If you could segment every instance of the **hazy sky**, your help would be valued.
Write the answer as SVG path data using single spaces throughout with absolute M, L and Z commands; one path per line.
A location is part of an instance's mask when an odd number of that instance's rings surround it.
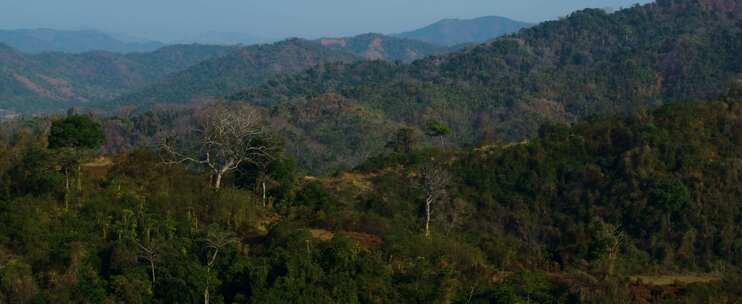
M 212 31 L 243 33 L 276 38 L 294 36 L 307 37 L 351 35 L 368 32 L 393 33 L 418 28 L 443 18 L 467 18 L 491 15 L 503 16 L 525 21 L 535 22 L 557 18 L 575 10 L 590 7 L 600 8 L 609 7 L 616 8 L 651 2 L 647 0 L 364 0 L 131 0 L 0 0 L 0 29 L 22 28 L 93 29 L 129 34 L 140 37 L 170 41 L 194 34 Z

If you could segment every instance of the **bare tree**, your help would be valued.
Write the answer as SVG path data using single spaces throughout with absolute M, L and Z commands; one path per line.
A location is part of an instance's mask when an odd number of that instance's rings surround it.
M 229 245 L 239 241 L 237 237 L 232 232 L 219 230 L 220 229 L 209 229 L 206 239 L 205 239 L 207 251 L 206 264 L 207 268 L 206 285 L 204 292 L 204 303 L 209 304 L 209 292 L 210 286 L 209 279 L 212 267 L 215 263 L 219 253 L 224 248 Z
M 191 163 L 205 167 L 211 172 L 213 187 L 219 189 L 225 174 L 236 169 L 245 162 L 259 164 L 269 160 L 273 151 L 273 146 L 267 138 L 267 134 L 259 124 L 259 115 L 255 110 L 243 105 L 228 106 L 224 105 L 216 105 L 204 109 L 198 119 L 197 127 L 182 136 L 170 136 L 161 140 L 160 147 L 165 157 L 166 162 L 171 164 L 180 163 Z M 189 141 L 196 147 L 189 147 Z
M 447 193 L 446 188 L 450 180 L 450 175 L 443 167 L 437 164 L 432 163 L 422 167 L 420 170 L 420 176 L 422 180 L 423 189 L 425 194 L 425 236 L 430 239 L 430 225 L 432 214 L 432 206 L 446 197 Z
M 617 259 L 620 252 L 621 247 L 624 243 L 625 239 L 625 235 L 620 228 L 612 225 L 607 225 L 606 229 L 606 233 L 610 236 L 610 241 L 608 251 L 608 274 L 613 275 L 615 267 L 615 263 Z
M 138 258 L 146 261 L 149 265 L 151 273 L 152 281 L 153 290 L 156 283 L 156 276 L 155 267 L 159 260 L 159 251 L 156 245 L 153 243 L 146 245 L 134 239 L 134 242 L 138 247 L 140 251 Z

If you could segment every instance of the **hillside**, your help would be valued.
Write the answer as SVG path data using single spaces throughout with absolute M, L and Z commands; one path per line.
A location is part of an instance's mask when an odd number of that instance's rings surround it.
M 370 33 L 347 38 L 325 38 L 318 40 L 323 46 L 334 49 L 349 52 L 368 60 L 380 60 L 410 62 L 432 55 L 446 52 L 446 48 L 424 42 L 410 39 L 404 39 L 378 34 Z
M 297 73 L 312 67 L 328 63 L 347 62 L 365 59 L 409 62 L 429 55 L 443 53 L 446 49 L 418 41 L 395 38 L 374 34 L 368 34 L 349 38 L 323 39 L 316 41 L 293 39 L 270 44 L 239 47 L 188 45 L 167 46 L 152 52 L 123 54 L 101 51 L 73 54 L 54 52 L 35 54 L 26 54 L 8 47 L 1 48 L 8 60 L 0 62 L 3 81 L 7 84 L 0 93 L 0 108 L 27 112 L 57 110 L 73 106 L 91 106 L 108 110 L 112 107 L 170 102 L 185 102 L 202 97 L 220 97 L 233 94 L 245 88 L 261 84 L 272 77 Z
M 561 269 L 568 274 L 554 276 L 572 284 L 603 282 L 596 285 L 570 286 L 569 290 L 582 289 L 579 303 L 656 303 L 664 301 L 679 303 L 690 292 L 677 290 L 663 294 L 636 292 L 642 288 L 618 287 L 609 299 L 599 285 L 628 283 L 609 279 L 610 275 L 653 273 L 714 272 L 716 260 L 732 267 L 742 266 L 742 235 L 735 222 L 742 212 L 738 203 L 740 175 L 742 168 L 742 99 L 735 97 L 707 103 L 678 104 L 639 112 L 629 116 L 598 118 L 572 126 L 550 125 L 542 128 L 538 136 L 517 144 L 488 145 L 447 157 L 439 154 L 398 154 L 377 158 L 354 171 L 354 182 L 349 175 L 342 184 L 349 188 L 366 183 L 366 191 L 358 193 L 330 182 L 323 183 L 339 203 L 351 200 L 350 195 L 357 195 L 356 215 L 379 220 L 374 224 L 352 225 L 352 218 L 325 217 L 324 225 L 365 232 L 362 227 L 374 227 L 379 235 L 386 235 L 398 227 L 392 223 L 409 222 L 418 214 L 414 208 L 422 199 L 411 186 L 420 180 L 412 171 L 437 158 L 451 174 L 443 203 L 438 206 L 437 233 L 468 240 L 501 269 L 528 267 L 529 261 L 546 260 L 542 267 Z M 722 292 L 713 288 L 706 293 L 708 302 L 731 303 L 740 296 L 721 296 Z M 650 275 L 644 282 L 662 283 Z M 599 272 L 609 276 L 592 281 Z M 684 284 L 673 284 L 671 277 L 669 285 L 682 289 Z M 487 303 L 501 302 L 488 298 Z M 495 298 L 504 296 L 493 292 Z
M 508 34 L 514 33 L 532 25 L 527 23 L 496 16 L 489 16 L 464 20 L 460 19 L 445 19 L 425 27 L 416 30 L 393 35 L 397 37 L 417 40 L 437 45 L 448 46 L 471 43 L 480 43 Z
M 200 44 L 229 46 L 240 45 L 249 45 L 270 43 L 278 41 L 280 39 L 273 37 L 268 37 L 250 34 L 251 33 L 237 32 L 206 31 L 208 32 L 192 33 L 188 33 L 176 41 L 180 44 L 189 44 L 193 43 Z
M 739 227 L 742 166 L 742 98 L 731 97 L 705 102 L 676 104 L 619 117 L 596 118 L 573 126 L 547 125 L 527 141 L 466 148 L 429 149 L 405 140 L 392 143 L 411 146 L 373 157 L 354 170 L 342 170 L 331 176 L 301 176 L 291 158 L 277 152 L 272 161 L 263 168 L 248 165 L 227 179 L 219 191 L 208 187 L 210 176 L 183 165 L 164 165 L 160 156 L 146 149 L 81 161 L 82 170 L 70 175 L 63 167 L 77 164 L 62 150 L 47 148 L 46 119 L 22 122 L 0 130 L 0 254 L 1 296 L 16 301 L 66 303 L 79 299 L 133 303 L 186 303 L 202 301 L 205 294 L 218 303 L 281 303 L 298 298 L 309 303 L 616 303 L 736 303 L 742 295 L 742 232 Z M 302 126 L 327 112 L 374 117 L 350 101 L 329 95 L 335 104 L 308 105 L 292 123 Z M 146 117 L 142 120 L 153 128 L 168 127 Z M 64 187 L 67 178 L 76 186 Z M 432 200 L 429 213 L 424 202 Z M 431 214 L 426 237 L 427 214 Z M 323 127 L 336 128 L 331 121 Z
M 149 104 L 165 102 L 185 102 L 200 97 L 214 96 L 218 97 L 234 93 L 246 87 L 260 84 L 272 77 L 297 73 L 318 65 L 333 62 L 350 62 L 360 59 L 347 52 L 326 48 L 315 42 L 299 39 L 290 39 L 278 43 L 243 47 L 237 49 L 227 55 L 202 62 L 183 71 L 169 76 L 163 80 L 140 91 L 121 97 L 115 104 L 125 105 L 132 104 Z
M 0 43 L 5 44 L 26 53 L 58 52 L 73 53 L 82 53 L 92 51 L 107 51 L 119 53 L 142 52 L 151 52 L 164 46 L 164 44 L 152 41 L 123 41 L 107 34 L 95 31 L 66 31 L 47 29 L 21 29 L 19 30 L 0 30 Z
M 232 48 L 224 47 L 189 45 L 167 47 L 151 53 L 136 53 L 123 55 L 109 52 L 98 51 L 79 54 L 47 53 L 33 55 L 22 53 L 7 46 L 0 46 L 0 78 L 3 84 L 0 90 L 0 107 L 18 111 L 60 110 L 70 106 L 84 104 L 88 102 L 111 99 L 132 90 L 141 88 L 170 74 L 187 68 L 199 62 L 228 53 Z
M 267 80 L 275 77 L 295 74 L 316 66 L 331 63 L 347 63 L 364 59 L 369 60 L 378 60 L 410 62 L 432 54 L 443 53 L 446 49 L 418 41 L 396 38 L 375 34 L 366 34 L 348 38 L 325 38 L 314 41 L 299 39 L 291 39 L 275 43 L 242 47 L 226 56 L 208 60 L 167 78 L 144 89 L 119 98 L 113 105 L 136 105 L 169 102 L 185 102 L 202 97 L 221 97 L 233 94 L 250 87 L 262 84 Z
M 234 51 L 237 47 L 223 46 L 218 46 L 195 44 L 186 44 L 182 45 L 174 45 L 164 47 L 152 52 L 146 53 L 136 53 L 124 55 L 126 58 L 148 67 L 160 77 L 166 76 L 176 72 L 179 72 L 204 61 L 222 57 Z
M 459 304 L 742 304 L 742 0 L 658 0 L 618 11 L 588 9 L 477 44 L 447 47 L 416 40 L 376 34 L 309 40 L 295 38 L 268 44 L 227 46 L 172 45 L 149 52 L 121 53 L 109 51 L 27 53 L 0 42 L 0 304 L 55 303 L 369 304 L 404 303 Z M 265 34 L 298 25 L 309 31 L 324 24 L 310 24 L 304 13 L 350 19 L 359 6 L 279 4 L 271 7 L 231 2 L 204 7 L 200 17 L 222 16 L 223 27 L 241 20 L 274 27 Z M 190 12 L 188 7 L 146 4 L 147 14 L 133 19 L 145 28 L 148 17 L 167 13 L 168 27 Z M 287 8 L 273 13 L 291 21 L 271 24 L 260 22 L 269 7 Z M 457 26 L 438 24 L 427 29 L 444 40 Z
M 337 94 L 372 111 L 382 113 L 384 119 L 422 129 L 431 118 L 441 120 L 453 128 L 452 141 L 469 145 L 484 140 L 513 140 L 534 134 L 543 122 L 572 122 L 581 118 L 607 113 L 627 113 L 644 107 L 679 101 L 717 96 L 725 93 L 733 80 L 742 77 L 742 23 L 734 1 L 715 1 L 679 0 L 634 7 L 611 14 L 592 9 L 576 12 L 564 20 L 547 22 L 486 44 L 451 54 L 426 58 L 409 65 L 377 61 L 324 65 L 293 76 L 281 77 L 262 86 L 236 94 L 232 99 L 269 107 L 294 104 L 329 93 Z

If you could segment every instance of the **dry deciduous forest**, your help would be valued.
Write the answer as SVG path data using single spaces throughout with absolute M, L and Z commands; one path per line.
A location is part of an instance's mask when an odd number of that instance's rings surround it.
M 663 0 L 610 13 L 590 8 L 480 44 L 450 48 L 386 36 L 364 35 L 330 42 L 295 39 L 267 45 L 234 47 L 172 46 L 148 53 L 26 54 L 7 47 L 0 48 L 0 106 L 19 105 L 13 111 L 29 113 L 48 107 L 76 106 L 65 114 L 3 115 L 0 124 L 0 303 L 740 303 L 742 293 L 742 7 L 736 0 Z M 383 44 L 383 58 L 364 58 L 368 44 Z

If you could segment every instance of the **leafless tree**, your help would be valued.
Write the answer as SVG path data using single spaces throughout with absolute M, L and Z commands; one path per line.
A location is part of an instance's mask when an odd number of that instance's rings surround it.
M 156 276 L 155 267 L 159 260 L 159 251 L 157 247 L 154 243 L 146 245 L 136 240 L 133 240 L 136 245 L 138 246 L 140 253 L 138 256 L 138 258 L 148 262 L 151 273 L 152 281 L 152 288 L 156 283 Z
M 243 163 L 253 163 L 258 165 L 269 160 L 273 151 L 273 146 L 267 138 L 265 130 L 259 125 L 260 121 L 258 113 L 254 110 L 244 105 L 215 105 L 204 109 L 197 117 L 197 127 L 179 136 L 166 136 L 160 143 L 160 148 L 164 155 L 166 163 L 190 163 L 202 166 L 209 170 L 212 176 L 213 187 L 219 189 L 225 174 L 236 169 Z
M 432 211 L 433 205 L 445 198 L 447 194 L 446 188 L 450 180 L 450 175 L 442 166 L 434 163 L 433 163 L 422 166 L 419 172 L 422 179 L 422 184 L 425 195 L 425 235 L 428 239 L 430 236 L 430 225 L 433 209 Z
M 620 228 L 612 225 L 606 225 L 606 232 L 608 235 L 610 241 L 608 251 L 608 274 L 613 275 L 615 267 L 615 263 L 617 259 L 620 252 L 621 247 L 625 241 L 625 235 Z

